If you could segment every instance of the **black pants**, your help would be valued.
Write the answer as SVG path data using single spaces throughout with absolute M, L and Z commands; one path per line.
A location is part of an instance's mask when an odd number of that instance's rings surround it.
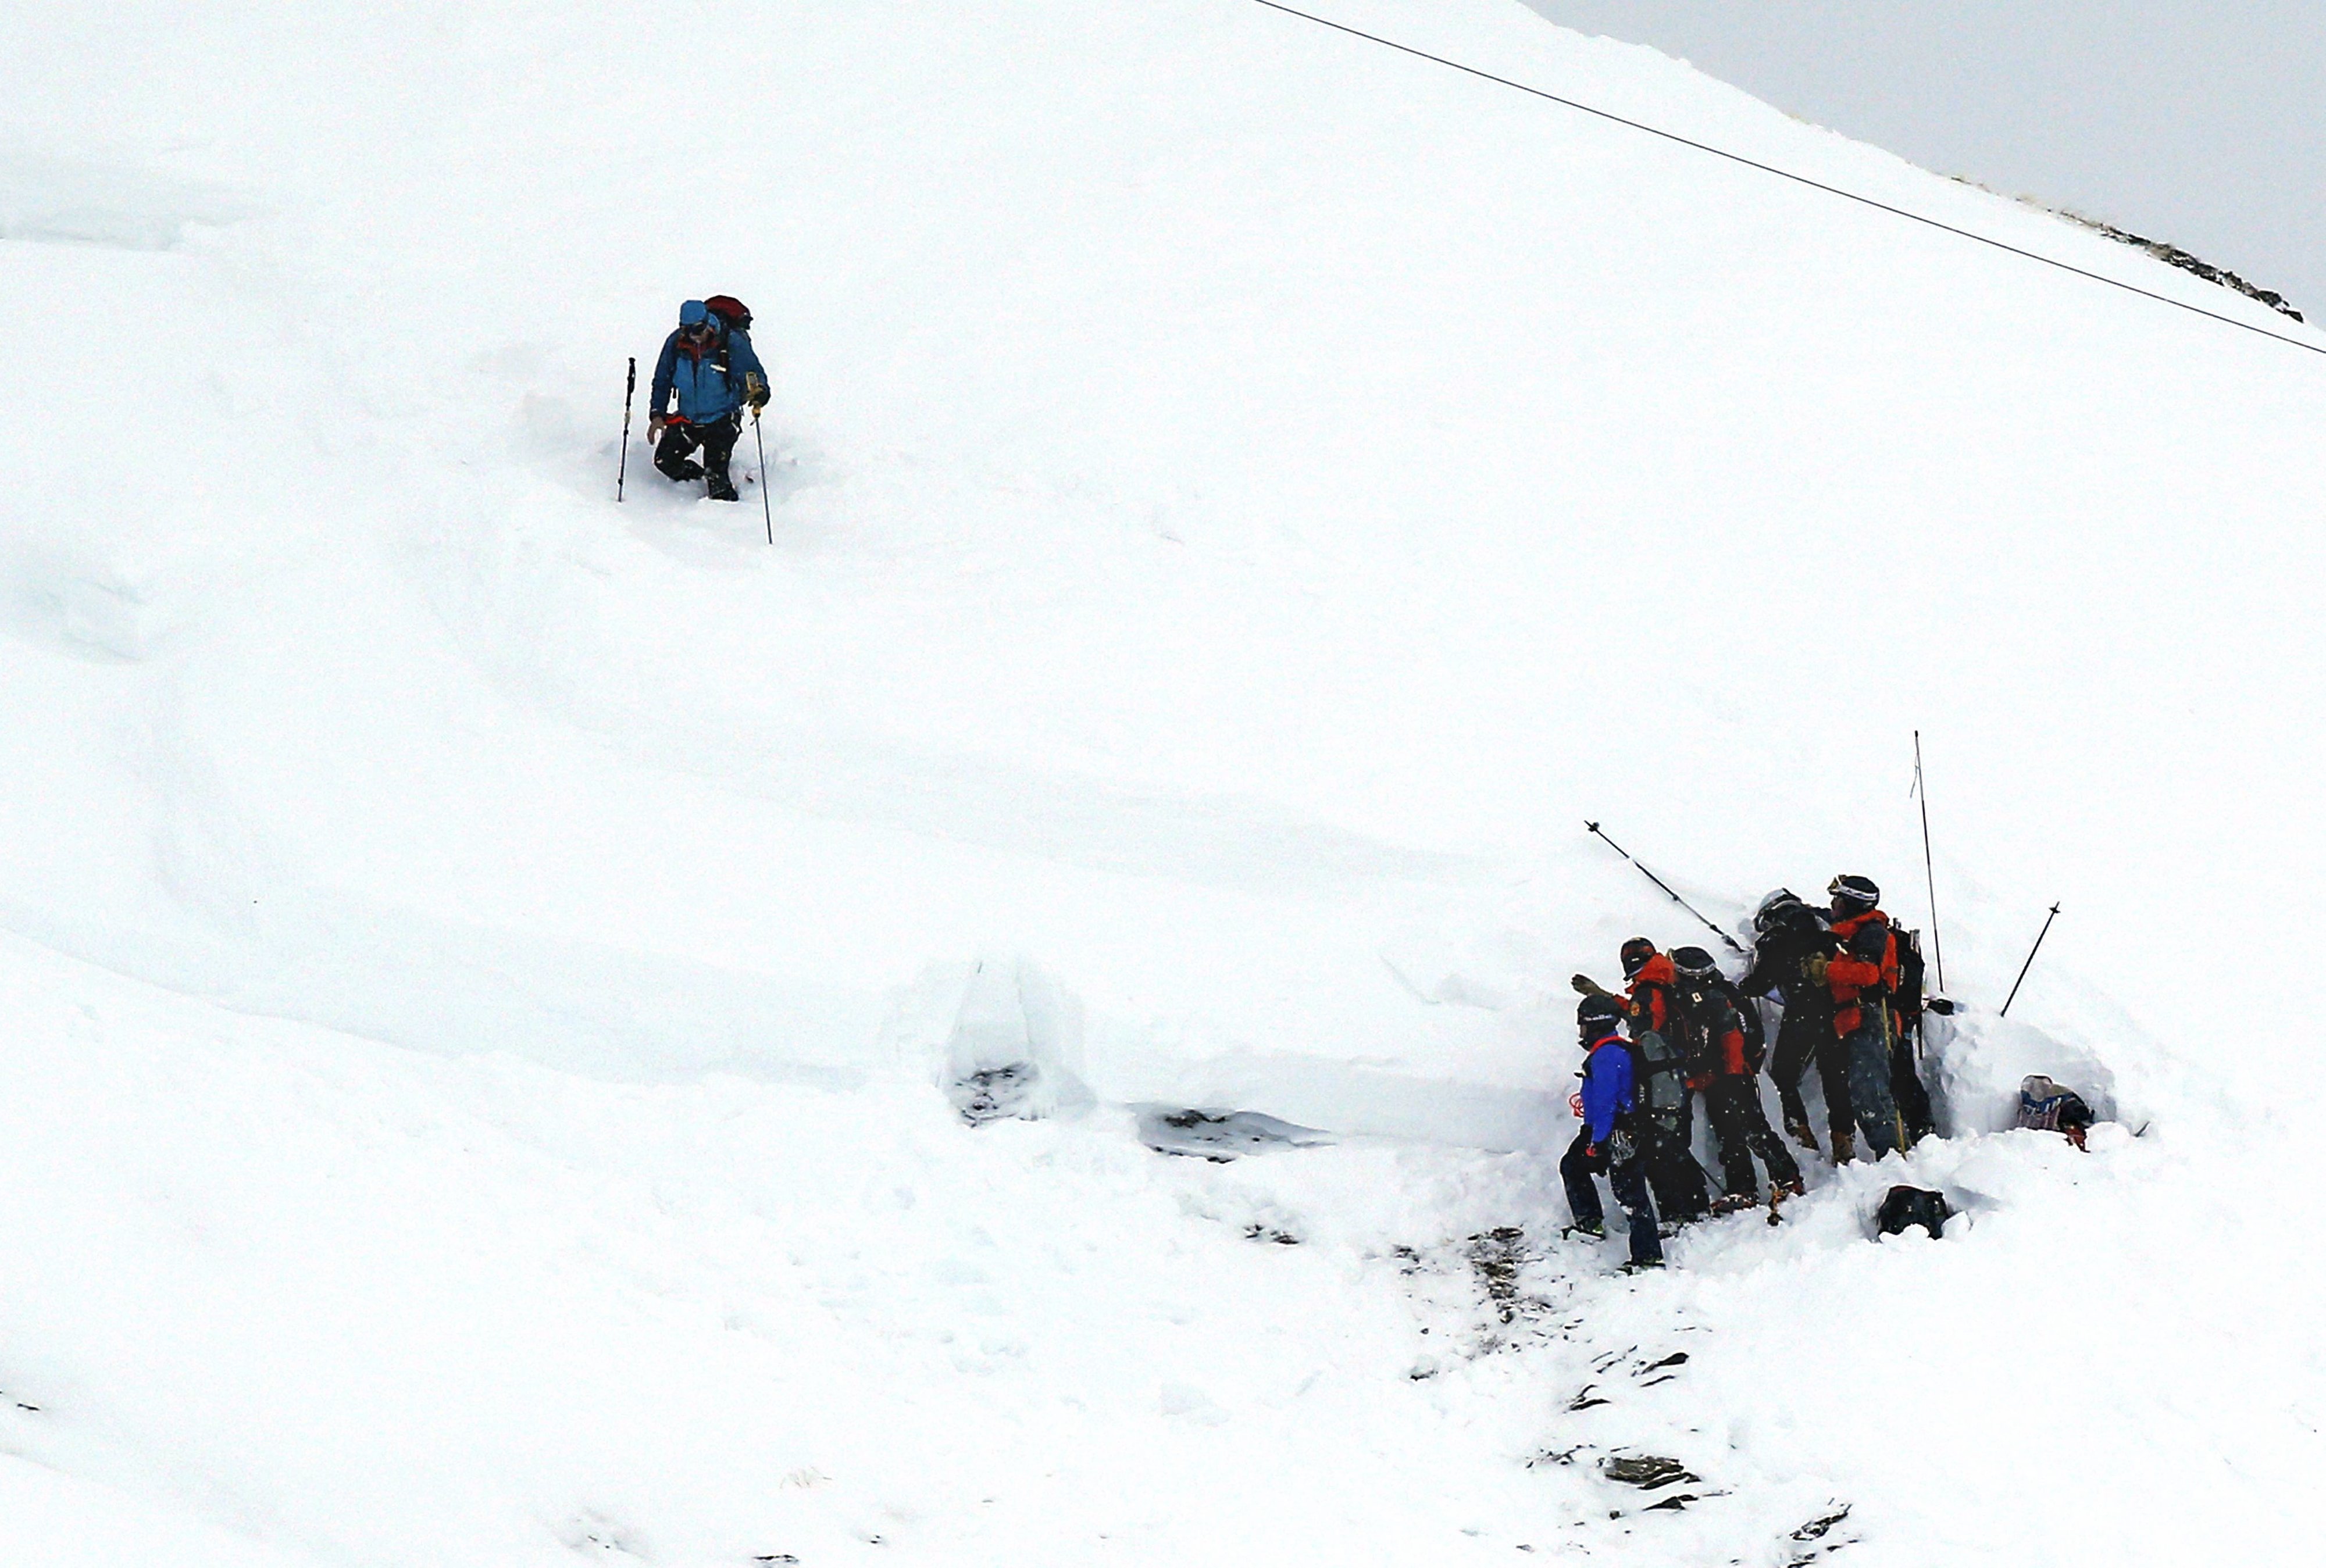
M 1921 1078 L 1917 1061 L 1918 1032 L 1894 1031 L 1892 1045 L 1892 1093 L 1900 1114 L 1907 1147 L 1935 1132 L 1933 1110 L 1926 1087 Z
M 1716 1078 L 1706 1090 L 1707 1112 L 1717 1141 L 1725 1192 L 1731 1197 L 1758 1197 L 1758 1182 L 1754 1162 L 1755 1154 L 1766 1164 L 1771 1182 L 1780 1187 L 1800 1182 L 1799 1165 L 1768 1124 L 1759 1099 L 1757 1076 L 1724 1074 Z
M 1612 1163 L 1605 1150 L 1596 1155 L 1586 1154 L 1590 1140 L 1587 1131 L 1579 1133 L 1561 1160 L 1559 1169 L 1574 1221 L 1579 1225 L 1604 1224 L 1604 1210 L 1596 1190 L 1595 1174 L 1604 1171 L 1629 1223 L 1630 1257 L 1635 1264 L 1661 1260 L 1662 1252 L 1655 1213 L 1639 1158 L 1621 1163 Z
M 728 472 L 733 449 L 740 437 L 740 412 L 702 425 L 675 422 L 667 424 L 654 456 L 656 468 L 672 479 L 683 482 L 710 476 L 712 495 L 719 498 L 733 498 L 734 490 Z M 700 447 L 703 461 L 693 461 L 692 455 Z
M 1831 1015 L 1804 1007 L 1785 1010 L 1768 1068 L 1779 1091 L 1784 1119 L 1791 1125 L 1806 1126 L 1809 1119 L 1800 1083 L 1810 1063 L 1815 1062 L 1825 1099 L 1829 1130 L 1835 1134 L 1853 1133 L 1856 1124 L 1848 1078 L 1848 1053 L 1846 1044 L 1835 1033 Z
M 1638 1134 L 1642 1153 L 1640 1161 L 1663 1217 L 1675 1222 L 1686 1222 L 1705 1217 L 1710 1210 L 1709 1181 L 1692 1154 L 1693 1096 L 1689 1095 L 1676 1112 L 1640 1115 Z

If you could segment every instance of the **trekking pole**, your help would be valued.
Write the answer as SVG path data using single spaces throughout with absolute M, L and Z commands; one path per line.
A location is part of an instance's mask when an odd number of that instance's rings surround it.
M 1746 951 L 1735 940 L 1688 903 L 1659 877 L 1603 832 L 1597 822 L 1586 821 L 1586 830 L 1600 838 L 1674 901 L 1701 923 L 1734 951 L 1742 956 Z
M 1918 728 L 1914 733 L 1915 765 L 1913 792 L 1920 804 L 1922 835 L 1925 848 L 1926 886 L 1929 890 L 1933 958 L 1938 978 L 1938 990 L 1942 996 L 1946 989 L 1939 919 L 1935 905 L 1935 886 L 1927 807 L 1927 792 L 1924 777 Z
M 2060 912 L 2061 906 L 2056 901 L 2052 907 L 2042 928 L 1998 1016 L 2007 1016 L 2008 1009 L 2046 935 L 2052 922 Z
M 620 459 L 618 469 L 618 505 L 622 501 L 626 478 L 628 439 L 630 428 L 632 402 L 635 394 L 637 360 L 635 357 L 629 357 L 627 381 Z
M 763 514 L 767 519 L 768 543 L 773 545 L 771 506 L 768 493 L 764 441 L 760 430 L 759 411 L 755 407 L 751 415 L 758 457 L 759 482 L 763 503 Z

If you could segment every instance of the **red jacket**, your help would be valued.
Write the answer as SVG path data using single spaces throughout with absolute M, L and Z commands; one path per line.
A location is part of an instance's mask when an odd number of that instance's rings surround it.
M 1625 994 L 1633 1036 L 1651 1029 L 1670 1040 L 1672 988 L 1677 980 L 1677 973 L 1670 956 L 1659 951 L 1647 960 L 1627 984 Z
M 1835 1025 L 1838 1035 L 1846 1036 L 1858 1028 L 1864 1020 L 1860 999 L 1869 991 L 1881 1000 L 1894 993 L 1899 980 L 1896 941 L 1886 914 L 1877 909 L 1855 917 L 1832 923 L 1831 929 L 1844 949 L 1827 962 L 1827 980 L 1836 1006 Z

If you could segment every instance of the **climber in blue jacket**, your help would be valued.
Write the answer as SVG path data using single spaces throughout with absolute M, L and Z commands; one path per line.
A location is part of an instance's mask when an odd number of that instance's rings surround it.
M 739 498 L 729 472 L 732 450 L 740 436 L 742 408 L 764 409 L 769 395 L 767 376 L 748 336 L 749 312 L 721 295 L 712 302 L 733 305 L 737 315 L 725 314 L 700 299 L 683 303 L 678 329 L 665 340 L 652 381 L 648 431 L 657 469 L 676 482 L 707 478 L 710 498 L 730 502 Z M 703 457 L 699 464 L 692 456 L 699 448 Z
M 1558 1166 L 1573 1219 L 1572 1232 L 1593 1239 L 1605 1236 L 1604 1212 L 1594 1176 L 1604 1171 L 1629 1223 L 1630 1268 L 1660 1267 L 1663 1261 L 1656 1216 L 1631 1126 L 1635 1104 L 1633 1066 L 1630 1046 L 1622 1035 L 1623 1004 L 1613 997 L 1598 994 L 1585 997 L 1577 1012 L 1581 1044 L 1586 1053 L 1577 1106 L 1584 1124 Z

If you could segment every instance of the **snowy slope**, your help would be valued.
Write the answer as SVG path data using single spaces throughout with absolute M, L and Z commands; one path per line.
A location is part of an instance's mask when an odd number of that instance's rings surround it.
M 1242 1540 L 1260 1561 L 1410 1562 L 1614 1542 L 1588 1467 L 1523 1461 L 1585 1443 L 1677 1453 L 1729 1497 L 1637 1528 L 1666 1560 L 1791 1561 L 1791 1530 L 1839 1498 L 1863 1561 L 2133 1561 L 2178 1541 L 2269 1551 L 2312 1525 L 2321 1386 L 2303 1219 L 2270 1211 L 2319 1178 L 2294 1093 L 2312 1044 L 2253 971 L 2317 929 L 2315 575 L 2326 370 L 2315 357 L 1956 241 L 1245 4 L 493 5 L 260 14 L 30 5 L 0 20 L 0 49 L 38 67 L 0 112 L 0 357 L 20 419 L 0 439 L 3 976 L 14 994 L 8 1222 L 0 1387 L 41 1408 L 2 1430 L 26 1552 L 51 1561 L 559 1562 L 600 1537 L 648 1562 L 844 1561 L 872 1534 L 937 1563 L 1167 1561 Z M 1856 1219 L 1895 1173 L 1826 1173 L 1795 1229 L 1692 1239 L 1671 1280 L 1615 1285 L 1603 1258 L 1552 1257 L 1573 971 L 1636 931 L 1686 942 L 1689 923 L 1579 827 L 1590 816 L 1725 920 L 1772 886 L 1864 869 L 1918 923 L 1909 731 L 1930 745 L 1949 979 L 1978 1008 L 1997 1005 L 2051 899 L 2068 906 L 2008 1029 L 1974 1011 L 1954 1044 L 1959 1132 L 1915 1167 L 1979 1201 L 1961 1245 L 1861 1247 Z M 1338 18 L 2264 325 L 2269 313 L 2089 236 L 1800 125 L 1651 53 L 1550 30 L 1513 5 L 1335 0 Z M 775 524 L 673 491 L 631 450 L 628 501 L 610 504 L 623 357 L 651 357 L 679 299 L 719 289 L 749 300 L 779 393 L 768 432 Z M 1075 1115 L 968 1130 L 929 1085 L 1013 1026 L 1009 1000 Z M 1143 1150 L 1130 1105 L 1263 1110 L 1339 1138 L 1215 1169 Z M 2127 1123 L 2085 1161 L 1992 1127 L 2000 1088 L 2039 1068 L 2089 1082 Z M 1703 1337 L 1687 1378 L 1606 1411 L 1563 1412 L 1595 1358 L 1663 1334 Z M 1535 1308 L 1499 1325 L 1466 1239 L 1523 1227 Z

